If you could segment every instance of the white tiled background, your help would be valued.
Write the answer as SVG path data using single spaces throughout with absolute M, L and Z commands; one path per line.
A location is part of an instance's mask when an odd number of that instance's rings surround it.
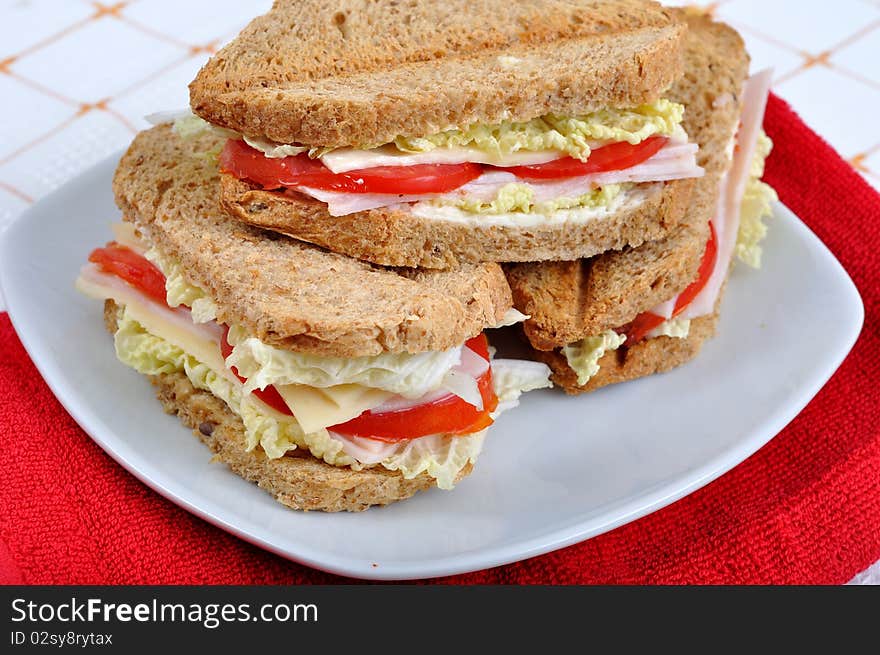
M 76 0 L 0 0 L 0 232 L 24 209 L 83 170 L 126 145 L 137 130 L 147 126 L 142 117 L 156 111 L 187 106 L 187 85 L 205 59 L 253 17 L 269 8 L 271 0 L 132 0 L 127 2 Z M 774 91 L 790 102 L 812 128 L 825 137 L 871 184 L 880 190 L 880 0 L 700 0 L 666 4 L 700 4 L 741 31 L 753 58 L 753 71 L 772 66 L 775 70 Z M 880 582 L 880 562 L 858 580 Z

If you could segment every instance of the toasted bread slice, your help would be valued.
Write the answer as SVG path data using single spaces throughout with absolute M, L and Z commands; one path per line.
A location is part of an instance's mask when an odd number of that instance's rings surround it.
M 509 287 L 498 264 L 477 264 L 435 273 L 384 269 L 242 224 L 228 217 L 217 205 L 218 173 L 202 153 L 217 149 L 223 142 L 211 134 L 185 142 L 166 126 L 140 133 L 120 162 L 113 184 L 117 202 L 124 213 L 160 252 L 179 261 L 186 278 L 206 291 L 219 304 L 219 321 L 241 325 L 262 341 L 281 347 L 315 354 L 348 357 L 378 354 L 385 351 L 414 353 L 452 348 L 499 322 L 512 303 Z
M 578 385 L 576 372 L 570 368 L 564 355 L 557 351 L 534 351 L 535 358 L 547 364 L 552 369 L 551 380 L 570 394 L 578 394 L 592 391 L 605 386 L 668 371 L 689 361 L 698 355 L 704 342 L 714 336 L 717 322 L 717 314 L 693 319 L 688 337 L 678 338 L 663 336 L 644 340 L 632 347 L 606 353 L 598 360 L 599 370 L 583 387 Z
M 263 488 L 283 504 L 294 509 L 332 512 L 341 511 L 360 511 L 375 505 L 384 505 L 407 498 L 434 485 L 434 480 L 425 474 L 410 479 L 381 467 L 365 468 L 358 472 L 347 467 L 336 467 L 319 460 L 303 450 L 297 450 L 281 458 L 271 459 L 260 449 L 247 451 L 243 421 L 223 401 L 206 391 L 196 389 L 183 373 L 166 373 L 149 377 L 166 412 L 176 415 L 215 455 L 215 459 L 225 463 L 233 472 Z M 116 332 L 117 305 L 111 300 L 106 300 L 104 310 L 105 325 L 111 334 Z M 458 477 L 462 480 L 473 468 L 469 464 Z
M 398 136 L 424 136 L 455 126 L 529 119 L 549 113 L 574 114 L 610 107 L 633 106 L 657 97 L 680 75 L 684 26 L 675 13 L 647 0 L 449 0 L 373 1 L 276 0 L 271 11 L 255 20 L 207 63 L 190 86 L 192 110 L 212 123 L 276 142 L 336 147 L 386 143 Z
M 747 75 L 749 59 L 741 39 L 732 28 L 701 15 L 688 15 L 687 20 L 690 27 L 686 41 L 685 74 L 670 90 L 668 97 L 685 105 L 684 128 L 700 146 L 698 161 L 707 171 L 705 177 L 699 179 L 687 214 L 680 227 L 666 239 L 580 261 L 519 264 L 505 267 L 517 309 L 531 316 L 524 329 L 532 345 L 539 350 L 550 350 L 628 323 L 637 315 L 680 293 L 695 277 L 708 235 L 708 222 L 715 210 L 720 179 L 730 166 L 730 142 L 739 122 L 741 89 Z
M 581 258 L 662 238 L 683 218 L 696 180 L 681 180 L 664 184 L 639 185 L 638 197 L 632 204 L 598 220 L 570 221 L 521 226 L 483 222 L 477 217 L 473 223 L 416 217 L 410 211 L 387 207 L 335 217 L 328 213 L 326 204 L 300 194 L 267 191 L 227 174 L 221 174 L 221 203 L 229 213 L 247 223 L 282 233 L 360 259 L 384 265 L 444 269 L 477 262 L 514 262 Z

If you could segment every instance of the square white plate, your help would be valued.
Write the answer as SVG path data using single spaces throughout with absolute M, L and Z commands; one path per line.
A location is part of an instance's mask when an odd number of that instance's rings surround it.
M 823 244 L 789 210 L 778 204 L 766 244 L 763 270 L 737 266 L 728 287 L 717 338 L 707 343 L 699 359 L 674 371 L 572 399 L 557 391 L 533 392 L 493 426 L 475 471 L 452 492 L 434 490 L 397 504 L 357 514 L 300 513 L 285 508 L 261 490 L 211 461 L 209 451 L 172 417 L 163 414 L 146 379 L 116 361 L 112 343 L 103 326 L 101 304 L 75 293 L 72 282 L 91 249 L 110 239 L 109 224 L 120 218 L 109 189 L 116 158 L 106 161 L 37 204 L 8 229 L 0 247 L 0 280 L 16 330 L 46 381 L 75 420 L 114 459 L 157 492 L 208 521 L 280 555 L 331 572 L 370 579 L 407 579 L 467 572 L 538 555 L 592 537 L 658 509 L 703 486 L 748 457 L 782 429 L 822 387 L 853 345 L 863 322 L 863 304 L 850 278 Z

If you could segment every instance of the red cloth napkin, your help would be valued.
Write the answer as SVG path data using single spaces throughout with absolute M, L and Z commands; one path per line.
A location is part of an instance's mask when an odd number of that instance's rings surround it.
M 880 340 L 878 336 L 878 282 L 875 247 L 880 241 L 880 197 L 779 99 L 773 97 L 768 108 L 766 128 L 776 145 L 765 175 L 787 205 L 806 221 L 842 262 L 862 292 L 866 308 L 866 329 L 844 365 L 797 419 L 758 453 L 712 484 L 661 511 L 589 541 L 524 562 L 443 580 L 465 583 L 843 583 L 880 558 L 880 430 L 876 421 L 880 400 Z M 216 529 L 153 493 L 111 460 L 75 424 L 57 402 L 32 365 L 5 316 L 0 314 L 0 541 L 0 581 L 8 583 L 329 583 L 342 579 L 283 560 Z

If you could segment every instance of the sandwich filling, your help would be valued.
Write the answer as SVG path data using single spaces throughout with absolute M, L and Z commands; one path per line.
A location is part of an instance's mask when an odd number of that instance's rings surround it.
M 764 71 L 746 81 L 743 92 L 743 112 L 739 126 L 730 144 L 731 166 L 720 182 L 715 216 L 710 223 L 710 235 L 695 281 L 679 294 L 658 306 L 637 316 L 631 323 L 616 330 L 610 330 L 566 346 L 561 351 L 571 368 L 577 373 L 579 386 L 584 386 L 599 370 L 599 361 L 604 354 L 622 347 L 630 347 L 645 339 L 660 337 L 688 338 L 691 320 L 714 313 L 719 296 L 734 256 L 751 267 L 759 268 L 762 254 L 760 243 L 768 230 L 762 219 L 772 215 L 772 203 L 778 199 L 774 190 L 761 180 L 766 159 L 772 148 L 772 142 L 761 129 L 771 78 L 769 71 Z
M 219 156 L 222 171 L 271 191 L 308 196 L 327 204 L 329 214 L 337 216 L 386 207 L 440 220 L 525 219 L 533 224 L 564 214 L 564 220 L 592 220 L 617 210 L 610 206 L 631 199 L 637 187 L 703 175 L 695 159 L 698 145 L 690 143 L 681 125 L 684 107 L 664 99 L 631 108 L 602 110 L 579 116 L 548 115 L 522 122 L 507 121 L 493 125 L 478 124 L 455 127 L 422 137 L 399 137 L 390 143 L 337 149 L 273 143 L 232 133 Z M 191 115 L 175 122 L 177 132 L 185 136 L 213 127 Z
M 249 451 L 260 447 L 269 458 L 279 458 L 301 447 L 331 465 L 352 467 L 381 466 L 410 478 L 427 473 L 442 488 L 451 488 L 464 467 L 477 459 L 486 429 L 502 411 L 514 407 L 523 391 L 550 386 L 548 368 L 532 362 L 491 358 L 485 334 L 447 351 L 412 354 L 385 353 L 371 357 L 344 358 L 319 356 L 281 349 L 265 343 L 237 325 L 228 326 L 217 321 L 217 305 L 205 291 L 185 280 L 177 263 L 139 241 L 129 223 L 115 227 L 117 240 L 92 252 L 77 281 L 77 287 L 91 297 L 113 300 L 117 307 L 115 345 L 119 360 L 146 375 L 184 373 L 195 388 L 213 393 L 241 418 Z M 525 318 L 512 311 L 505 321 L 516 322 Z

